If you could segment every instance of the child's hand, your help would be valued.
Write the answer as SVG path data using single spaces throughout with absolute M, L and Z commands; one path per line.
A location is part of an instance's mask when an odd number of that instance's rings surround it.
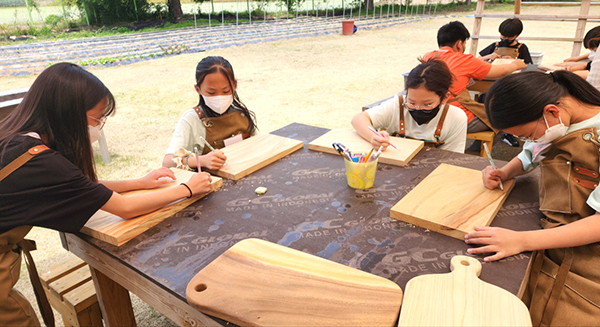
M 211 179 L 210 174 L 203 172 L 199 172 L 201 173 L 194 174 L 186 184 L 189 186 L 192 191 L 193 195 L 201 194 L 209 192 L 212 190 Z
M 500 169 L 493 169 L 491 166 L 487 166 L 482 172 L 482 178 L 484 186 L 489 189 L 494 189 L 498 187 L 502 181 L 506 179 L 507 176 L 505 172 Z
M 527 64 L 523 61 L 525 60 L 519 59 L 515 59 L 514 62 L 514 64 L 515 62 L 518 68 L 518 70 L 522 69 L 527 68 Z
M 152 189 L 171 182 L 176 179 L 175 175 L 171 169 L 164 167 L 157 169 L 152 171 L 142 178 L 138 179 L 139 185 L 138 189 Z
M 212 151 L 205 155 L 200 157 L 201 165 L 211 170 L 217 170 L 221 169 L 224 165 L 227 159 L 226 155 L 221 151 L 219 150 L 214 150 L 216 151 Z
M 375 149 L 379 149 L 380 146 L 384 146 L 383 147 L 382 151 L 386 151 L 385 150 L 389 145 L 389 135 L 390 134 L 385 131 L 380 131 L 379 134 L 380 134 L 385 138 L 382 138 L 375 134 L 372 135 L 370 142 L 374 150 Z
M 576 62 L 580 60 L 578 57 L 571 57 L 563 60 L 565 61 L 563 62 Z
M 494 253 L 496 254 L 483 258 L 485 262 L 495 261 L 524 251 L 523 243 L 520 237 L 521 233 L 503 228 L 484 226 L 475 226 L 475 232 L 465 235 L 465 242 L 468 244 L 474 244 L 483 245 L 482 247 L 470 248 L 466 251 L 470 254 Z

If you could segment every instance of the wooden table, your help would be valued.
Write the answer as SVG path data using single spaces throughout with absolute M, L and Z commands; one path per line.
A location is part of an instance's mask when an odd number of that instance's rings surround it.
M 433 232 L 390 218 L 390 208 L 441 163 L 481 169 L 489 164 L 486 159 L 432 148 L 425 148 L 404 168 L 379 163 L 374 187 L 367 190 L 355 190 L 347 187 L 343 160 L 339 156 L 307 150 L 307 143 L 325 133 L 327 129 L 298 124 L 292 124 L 272 133 L 305 141 L 304 148 L 238 181 L 224 180 L 223 187 L 120 247 L 116 247 L 82 234 L 63 234 L 63 246 L 89 263 L 107 326 L 135 326 L 128 290 L 180 325 L 190 326 L 224 324 L 225 322 L 203 314 L 190 307 L 185 300 L 185 287 L 193 276 L 237 241 L 252 237 L 264 239 L 310 253 L 390 279 L 404 289 L 408 280 L 417 275 L 448 272 L 451 257 L 461 254 L 466 255 L 469 246 L 460 240 Z M 537 174 L 518 177 L 514 189 L 491 225 L 521 230 L 539 229 Z M 481 279 L 518 294 L 531 255 L 523 253 L 493 263 L 484 263 Z M 269 188 L 265 195 L 258 196 L 253 192 L 259 185 Z

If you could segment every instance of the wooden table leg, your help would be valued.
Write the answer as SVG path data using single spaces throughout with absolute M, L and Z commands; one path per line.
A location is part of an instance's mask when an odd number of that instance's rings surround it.
M 106 327 L 117 326 L 136 326 L 132 305 L 128 290 L 123 287 L 97 270 L 90 266 L 90 271 L 93 278 L 101 310 Z

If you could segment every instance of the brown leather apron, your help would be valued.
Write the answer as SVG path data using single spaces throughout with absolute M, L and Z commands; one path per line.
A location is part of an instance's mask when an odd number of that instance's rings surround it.
M 242 138 L 245 139 L 251 136 L 249 129 L 250 128 L 249 119 L 244 113 L 238 110 L 234 110 L 233 112 L 224 114 L 220 116 L 211 118 L 205 117 L 201 110 L 196 106 L 194 109 L 203 123 L 206 129 L 206 141 L 214 147 L 214 148 L 219 149 L 224 147 L 224 140 L 233 136 L 240 134 L 242 134 Z M 203 149 L 203 155 L 208 153 L 212 150 L 205 146 Z
M 449 103 L 455 101 L 459 103 L 466 109 L 470 111 L 477 117 L 487 126 L 496 133 L 500 130 L 493 128 L 488 118 L 483 104 L 471 99 L 470 94 L 467 87 L 461 93 L 457 95 L 453 94 L 454 98 L 448 101 Z M 444 57 L 440 57 L 438 52 L 436 49 L 435 53 L 435 57 L 443 61 Z
M 24 239 L 32 226 L 21 226 L 0 234 L 0 326 L 41 326 L 32 306 L 28 301 L 14 286 L 19 281 L 22 253 L 26 254 L 26 261 L 32 285 L 46 325 L 50 327 L 55 325 L 52 310 L 49 304 L 39 278 L 32 258 L 29 252 L 36 249 L 35 242 Z M 49 148 L 43 145 L 34 147 L 0 170 L 0 181 L 29 160 L 34 156 Z
M 497 134 L 499 130 L 494 128 L 490 122 L 485 111 L 484 104 L 478 102 L 472 99 L 471 98 L 468 89 L 464 89 L 454 100 L 450 100 L 449 102 L 456 101 L 462 105 L 465 108 L 473 113 L 477 117 L 487 126 Z
M 596 243 L 572 248 L 551 249 L 535 252 L 528 284 L 523 299 L 530 309 L 533 326 L 598 326 L 600 322 L 600 244 Z M 587 128 L 571 132 L 553 142 L 540 165 L 541 172 L 540 181 L 540 209 L 546 217 L 542 222 L 543 229 L 557 227 L 593 215 L 596 211 L 586 204 L 587 198 L 599 183 L 599 142 L 596 128 Z
M 496 42 L 496 46 L 494 52 L 495 53 L 503 57 L 508 56 L 514 59 L 518 58 L 519 52 L 519 50 L 522 44 L 518 43 L 517 48 L 507 47 L 499 47 L 499 42 Z
M 428 146 L 436 148 L 446 143 L 444 141 L 440 141 L 440 137 L 445 118 L 449 109 L 449 105 L 445 104 L 439 121 L 433 136 L 432 140 L 421 140 Z M 412 139 L 417 139 L 407 136 L 406 135 L 405 128 L 405 124 L 403 102 L 403 96 L 398 96 L 399 107 L 400 109 L 400 114 L 399 125 L 400 131 L 392 134 L 392 136 L 395 136 Z

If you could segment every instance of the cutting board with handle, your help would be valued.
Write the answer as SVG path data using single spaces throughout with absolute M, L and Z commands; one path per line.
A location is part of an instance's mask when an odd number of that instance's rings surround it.
M 276 135 L 272 134 L 263 134 L 254 136 L 221 149 L 227 157 L 227 164 L 217 171 L 207 170 L 212 173 L 228 179 L 237 180 L 250 174 L 272 163 L 285 156 L 298 150 L 304 146 L 302 141 Z
M 370 142 L 361 137 L 356 131 L 336 129 L 335 128 L 309 143 L 309 149 L 334 154 L 338 154 L 332 146 L 333 142 L 341 143 L 353 153 L 368 153 L 372 148 Z M 423 148 L 424 142 L 419 140 L 415 140 L 397 137 L 390 137 L 390 142 L 397 146 L 399 150 L 389 146 L 386 150 L 381 153 L 378 162 L 398 166 L 406 166 L 411 159 Z
M 482 171 L 445 164 L 441 164 L 396 204 L 390 209 L 390 216 L 394 218 L 453 237 L 463 240 L 465 234 L 475 231 L 474 226 L 488 226 L 494 218 L 510 192 L 514 185 L 514 178 L 503 182 L 504 191 L 499 189 L 490 190 L 484 187 L 482 180 Z
M 511 293 L 501 288 L 482 281 L 478 277 L 482 268 L 481 263 L 474 258 L 465 256 L 456 256 L 451 259 L 451 273 L 422 275 L 413 278 L 407 283 L 400 315 L 398 326 L 532 326 L 531 319 L 527 308 L 521 300 Z
M 199 272 L 189 283 L 186 290 L 186 296 L 189 304 L 204 313 L 215 316 L 241 326 L 395 326 L 402 300 L 402 292 L 399 286 L 390 280 L 309 254 L 280 245 L 257 239 L 246 239 L 237 243 Z
M 184 198 L 155 211 L 133 218 L 127 220 L 113 214 L 100 210 L 91 217 L 81 230 L 81 232 L 114 245 L 119 246 L 123 244 L 157 224 L 210 193 L 196 195 L 191 198 Z M 144 190 L 139 190 L 121 193 L 125 196 L 131 196 L 150 193 L 173 187 L 177 187 L 183 182 L 187 182 L 196 173 L 186 170 L 171 168 L 176 176 L 176 180 L 170 183 L 154 189 Z M 212 176 L 212 190 L 219 189 L 222 185 L 222 178 Z

